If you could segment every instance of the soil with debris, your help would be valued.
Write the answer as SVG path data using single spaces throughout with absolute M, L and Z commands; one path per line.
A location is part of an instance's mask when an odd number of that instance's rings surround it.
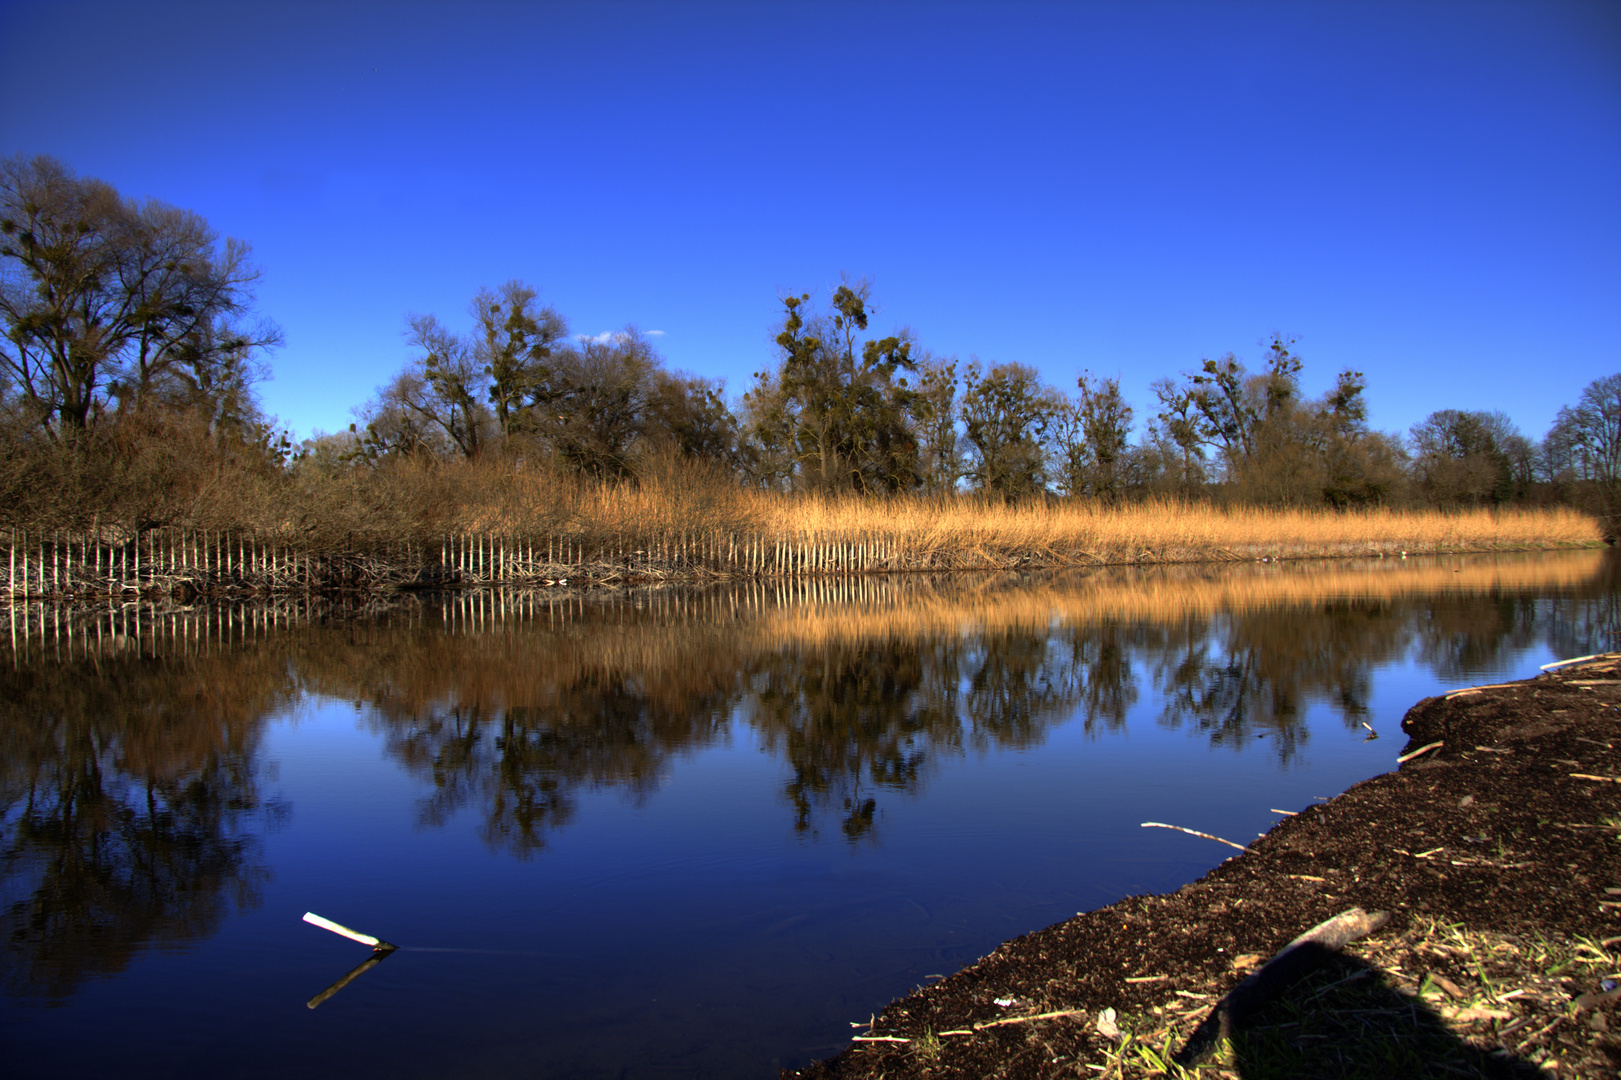
M 1621 1071 L 1621 663 L 1620 652 L 1559 668 L 1534 680 L 1455 692 L 1420 702 L 1404 718 L 1408 754 L 1437 743 L 1386 774 L 1281 823 L 1247 850 L 1174 894 L 1134 897 L 1011 941 L 965 970 L 889 1005 L 839 1056 L 783 1076 L 804 1078 L 1225 1076 L 1230 1077 L 1617 1077 Z M 1385 926 L 1324 959 L 1218 1038 L 1211 1038 L 1218 1000 L 1301 932 L 1353 907 L 1389 912 Z

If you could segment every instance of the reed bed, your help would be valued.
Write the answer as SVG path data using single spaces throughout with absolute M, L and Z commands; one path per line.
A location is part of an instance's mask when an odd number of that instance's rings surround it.
M 477 585 L 547 586 L 889 573 L 1313 559 L 1600 546 L 1596 519 L 1569 508 L 1513 508 L 1456 512 L 1378 509 L 1356 512 L 1280 510 L 1162 501 L 1111 507 L 1081 502 L 1006 504 L 966 498 L 824 498 L 770 494 L 673 476 L 638 485 L 556 485 L 542 475 L 509 474 L 485 486 L 448 523 L 407 532 L 301 530 L 285 525 L 251 528 L 121 530 L 102 526 L 82 532 L 16 530 L 0 538 L 9 596 L 98 596 L 129 593 L 252 595 Z
M 759 514 L 769 531 L 841 538 L 876 535 L 924 567 L 1009 563 L 1096 564 L 1184 562 L 1518 549 L 1599 544 L 1601 534 L 1594 518 L 1565 507 L 1482 509 L 1455 512 L 1379 509 L 1347 513 L 1324 510 L 1280 510 L 1155 500 L 1112 508 L 1086 502 L 1004 504 L 963 499 L 833 500 L 763 497 Z

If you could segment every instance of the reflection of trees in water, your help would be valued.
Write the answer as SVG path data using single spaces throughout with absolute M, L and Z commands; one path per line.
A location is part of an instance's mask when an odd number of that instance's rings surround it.
M 1464 683 L 1486 672 L 1512 665 L 1513 658 L 1536 645 L 1548 632 L 1536 599 L 1527 595 L 1491 594 L 1459 596 L 1438 596 L 1419 606 L 1414 615 L 1419 661 L 1444 682 Z
M 783 792 L 796 828 L 809 832 L 828 815 L 851 840 L 872 836 L 882 799 L 918 792 L 939 761 L 973 751 L 1038 747 L 1070 716 L 1095 734 L 1122 728 L 1146 685 L 1164 698 L 1163 722 L 1203 733 L 1217 746 L 1257 746 L 1265 734 L 1284 763 L 1299 749 L 1307 705 L 1327 701 L 1351 727 L 1366 716 L 1374 669 L 1412 656 L 1450 682 L 1486 666 L 1501 668 L 1542 639 L 1567 656 L 1621 645 L 1621 566 L 1612 556 L 1595 578 L 1566 578 L 1552 596 L 1533 586 L 1391 590 L 1375 599 L 1190 602 L 1168 582 L 1133 579 L 1117 586 L 1095 576 L 1064 588 L 1029 582 L 998 590 L 930 586 L 920 600 L 902 595 L 794 607 L 720 592 L 633 605 L 485 606 L 474 634 L 457 633 L 430 607 L 373 619 L 274 631 L 262 643 L 161 661 L 128 654 L 0 672 L 0 904 L 6 924 L 3 978 L 13 994 L 59 999 L 92 974 L 119 970 L 142 947 L 202 937 L 258 895 L 255 830 L 279 813 L 254 786 L 258 724 L 305 691 L 365 704 L 391 755 L 428 785 L 419 816 L 430 827 L 474 811 L 489 844 L 524 857 L 574 816 L 581 789 L 610 787 L 644 798 L 678 755 L 716 745 L 738 715 L 788 770 Z
M 1621 551 L 1611 550 L 1604 561 L 1600 580 L 1586 597 L 1559 595 L 1540 602 L 1545 608 L 1551 646 L 1556 654 L 1566 657 L 1589 655 L 1621 648 Z
M 1023 749 L 1043 743 L 1052 720 L 1068 711 L 1080 697 L 1083 680 L 1080 670 L 1062 650 L 1051 647 L 1045 627 L 1039 633 L 1014 629 L 984 634 L 972 640 L 964 708 L 971 723 L 969 744 L 981 752 L 992 748 Z
M 914 640 L 887 638 L 856 644 L 834 644 L 765 656 L 751 670 L 745 711 L 767 748 L 783 757 L 791 772 L 783 791 L 795 811 L 795 829 L 812 833 L 817 812 L 830 809 L 842 815 L 840 830 L 850 840 L 872 836 L 880 792 L 916 793 L 934 762 L 972 750 L 1019 749 L 1041 745 L 1054 723 L 1070 716 L 1079 704 L 1109 724 L 1121 723 L 1134 693 L 1122 651 L 1106 639 L 1051 637 L 1044 627 Z
M 1564 656 L 1615 648 L 1621 641 L 1621 564 L 1612 556 L 1599 577 L 1556 597 L 1539 596 L 1535 590 L 1438 593 L 1410 599 L 1340 600 L 1322 604 L 1253 609 L 1208 616 L 1189 616 L 1173 624 L 1145 624 L 1139 628 L 1138 657 L 1163 697 L 1162 723 L 1208 733 L 1212 745 L 1240 748 L 1266 735 L 1284 763 L 1298 752 L 1306 734 L 1303 724 L 1306 706 L 1313 701 L 1329 702 L 1350 729 L 1366 719 L 1375 670 L 1410 656 L 1444 682 L 1465 682 L 1483 672 L 1513 669 L 1516 659 L 1543 641 Z
M 260 843 L 252 828 L 274 823 L 286 810 L 261 798 L 255 783 L 258 722 L 288 692 L 290 681 L 278 664 L 221 658 L 177 664 L 126 656 L 107 661 L 8 673 L 0 679 L 0 902 L 5 926 L 3 975 L 8 993 L 25 999 L 62 1000 L 88 978 L 121 970 L 142 947 L 172 945 L 210 935 L 232 911 L 255 907 L 268 871 L 253 862 Z
M 791 773 L 783 793 L 795 810 L 795 829 L 812 832 L 814 811 L 838 801 L 843 809 L 842 831 L 851 840 L 871 834 L 877 805 L 867 789 L 913 791 L 920 781 L 931 752 L 950 752 L 962 743 L 956 705 L 961 644 L 953 641 L 906 642 L 884 639 L 863 643 L 766 654 L 749 667 L 744 711 L 766 748 L 784 758 Z
M 1172 626 L 1144 627 L 1144 661 L 1163 699 L 1161 723 L 1174 729 L 1189 726 L 1208 735 L 1212 745 L 1241 749 L 1265 735 L 1281 763 L 1292 759 L 1306 739 L 1305 709 L 1313 699 L 1331 703 L 1349 729 L 1357 727 L 1366 716 L 1374 668 L 1395 661 L 1406 649 L 1413 633 L 1407 612 L 1387 601 L 1338 601 L 1321 605 L 1243 612 L 1207 618 L 1189 617 Z
M 1074 628 L 1062 628 L 1054 635 L 1054 647 L 1068 649 L 1067 664 L 1080 684 L 1073 697 L 1088 734 L 1100 729 L 1112 731 L 1123 729 L 1130 709 L 1137 701 L 1139 694 L 1132 658 L 1136 628 L 1121 621 L 1106 619 L 1096 624 Z
M 710 745 L 723 730 L 726 701 L 722 694 L 699 695 L 672 709 L 630 678 L 617 678 L 560 688 L 545 705 L 514 705 L 486 711 L 474 706 L 426 706 L 414 711 L 392 710 L 378 718 L 390 754 L 433 785 L 420 807 L 422 825 L 440 825 L 469 803 L 481 806 L 484 839 L 490 845 L 525 858 L 544 847 L 547 834 L 568 823 L 575 811 L 575 792 L 582 787 L 614 787 L 643 797 L 654 789 L 673 754 Z

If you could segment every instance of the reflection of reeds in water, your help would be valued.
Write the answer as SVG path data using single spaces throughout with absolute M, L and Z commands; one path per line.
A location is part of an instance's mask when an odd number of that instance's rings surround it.
M 933 761 L 975 746 L 1037 746 L 1053 722 L 1076 715 L 1090 732 L 1118 727 L 1149 686 L 1162 702 L 1161 724 L 1206 732 L 1212 742 L 1241 748 L 1263 732 L 1280 760 L 1294 752 L 1305 702 L 1332 701 L 1352 728 L 1368 702 L 1369 670 L 1417 645 L 1423 663 L 1448 672 L 1531 642 L 1548 620 L 1529 614 L 1531 597 L 1612 595 L 1616 562 L 1599 551 L 1537 555 L 1108 569 L 1039 576 L 1006 574 L 778 579 L 717 588 L 595 592 L 480 590 L 397 601 L 344 620 L 332 605 L 226 606 L 164 611 L 25 605 L 12 608 L 9 707 L 0 713 L 0 785 L 23 789 L 58 737 L 40 718 L 111 730 L 95 744 L 119 747 L 118 760 L 148 777 L 182 777 L 210 760 L 247 761 L 261 721 L 312 699 L 362 703 L 393 757 L 431 782 L 420 812 L 425 823 L 442 822 L 461 805 L 483 804 L 490 842 L 523 853 L 568 820 L 579 784 L 608 784 L 639 793 L 656 784 L 674 755 L 712 745 L 743 725 L 789 765 L 797 828 L 845 798 L 850 837 L 870 827 L 873 788 L 914 790 Z
M 776 645 L 813 645 L 843 639 L 896 636 L 909 637 L 1109 621 L 1168 623 L 1184 619 L 1349 600 L 1389 602 L 1442 593 L 1453 595 L 1548 589 L 1572 589 L 1595 583 L 1605 567 L 1605 553 L 1590 551 L 1537 554 L 1477 555 L 1416 560 L 1386 559 L 1296 562 L 1235 566 L 1118 567 L 1032 579 L 1004 576 L 980 578 L 974 588 L 966 581 L 934 591 L 869 587 L 858 581 L 806 582 L 783 594 L 796 600 L 774 606 L 768 618 L 751 633 Z M 859 593 L 883 599 L 862 603 Z
M 374 675 L 404 700 L 456 699 L 484 707 L 546 700 L 559 680 L 629 676 L 651 683 L 710 684 L 709 670 L 758 652 L 892 638 L 925 638 L 1106 621 L 1154 623 L 1347 600 L 1394 601 L 1439 593 L 1479 595 L 1538 589 L 1570 590 L 1595 584 L 1607 565 L 1603 551 L 1241 564 L 1103 568 L 1044 575 L 857 576 L 760 581 L 700 590 L 653 590 L 611 594 L 485 590 L 403 602 L 383 615 L 354 624 L 338 643 L 326 634 L 320 647 L 298 648 L 300 673 L 316 688 L 344 696 Z M 243 606 L 155 612 L 135 608 L 111 613 L 36 604 L 11 607 L 12 664 L 109 656 L 128 649 L 155 656 L 200 656 L 332 614 L 326 605 Z M 399 666 L 395 652 L 372 647 L 412 625 L 443 631 L 408 635 L 414 663 Z

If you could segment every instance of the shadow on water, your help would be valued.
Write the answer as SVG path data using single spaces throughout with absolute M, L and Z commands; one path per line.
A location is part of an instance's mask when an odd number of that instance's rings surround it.
M 313 695 L 354 702 L 393 760 L 424 783 L 417 824 L 431 829 L 473 812 L 490 849 L 527 859 L 576 818 L 581 792 L 609 787 L 641 800 L 658 790 L 680 757 L 746 735 L 784 765 L 779 808 L 786 834 L 872 843 L 888 800 L 918 794 L 943 761 L 993 750 L 1039 748 L 1059 723 L 1077 724 L 1089 738 L 1122 729 L 1133 706 L 1150 693 L 1163 703 L 1159 722 L 1236 752 L 1269 754 L 1286 766 L 1302 747 L 1306 706 L 1325 702 L 1351 730 L 1366 717 L 1375 668 L 1410 657 L 1448 681 L 1502 666 L 1541 642 L 1568 656 L 1617 644 L 1617 560 L 1581 552 L 1574 556 L 1453 560 L 1427 567 L 1347 563 L 1276 570 L 1191 568 L 1110 571 L 1033 580 L 1018 577 L 771 583 L 729 590 L 586 596 L 484 593 L 402 599 L 399 607 L 362 618 L 268 619 L 248 608 L 199 609 L 140 620 L 141 612 L 13 611 L 11 654 L 0 668 L 0 916 L 5 924 L 3 985 L 14 999 L 63 1002 L 89 978 L 119 972 L 138 950 L 199 940 L 256 903 L 271 870 L 259 863 L 260 838 L 291 812 L 259 791 L 264 771 L 256 749 L 265 724 Z

